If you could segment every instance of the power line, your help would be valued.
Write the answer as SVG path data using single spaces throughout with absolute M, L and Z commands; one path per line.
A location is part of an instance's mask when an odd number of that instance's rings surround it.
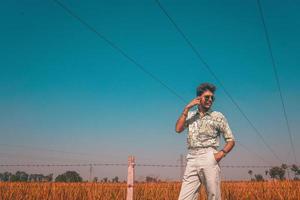
M 54 2 L 64 10 L 71 16 L 78 20 L 81 24 L 91 31 L 95 33 L 95 34 L 109 45 L 118 52 L 126 58 L 142 71 L 144 73 L 151 77 L 151 78 L 159 83 L 170 92 L 174 95 L 178 97 L 182 102 L 186 103 L 186 100 L 182 97 L 173 89 L 168 86 L 160 79 L 152 73 L 145 68 L 144 66 L 137 62 L 134 58 L 130 56 L 122 49 L 113 42 L 107 38 L 93 27 L 85 21 L 74 12 L 71 10 L 65 5 L 59 1 L 57 0 L 53 0 L 53 2 Z
M 260 138 L 268 149 L 269 149 L 274 156 L 274 157 L 280 161 L 282 161 L 275 153 L 273 150 L 267 143 L 262 135 L 250 120 L 238 104 L 233 98 L 230 94 L 217 76 L 208 64 L 202 57 L 196 48 L 184 33 L 179 26 L 178 26 L 159 1 L 160 0 L 155 0 L 158 6 L 163 12 L 167 17 L 172 24 L 173 24 L 175 28 L 178 32 L 183 38 L 188 45 L 192 50 L 201 62 L 218 83 L 221 87 L 225 93 L 247 121 Z
M 174 90 L 172 89 L 163 82 L 149 71 L 144 68 L 143 65 L 139 64 L 136 60 L 131 57 L 123 50 L 118 46 L 106 37 L 85 21 L 74 12 L 71 10 L 65 5 L 59 1 L 57 0 L 52 0 L 70 15 L 76 19 L 83 25 L 88 29 L 93 32 L 99 37 L 107 43 L 114 49 L 119 52 L 119 53 L 125 57 L 146 74 L 156 81 L 160 82 L 159 83 L 186 104 L 186 100 L 182 97 Z M 226 91 L 224 85 L 223 89 L 226 93 L 239 109 L 244 116 L 250 124 L 256 131 L 261 137 L 262 137 L 254 126 L 238 105 L 233 99 L 230 94 Z M 209 69 L 212 74 L 214 74 L 212 70 L 210 70 L 210 68 L 201 57 L 199 53 L 197 52 L 196 48 L 194 48 L 192 44 L 183 33 L 176 24 L 174 21 L 174 24 L 182 34 L 183 36 L 188 42 L 200 58 L 202 62 L 204 62 Z M 215 74 L 214 76 L 218 81 L 221 85 L 222 85 L 222 84 L 219 80 Z M 275 154 L 274 154 L 276 158 L 280 160 Z M 273 151 L 270 148 L 271 152 Z M 171 18 L 169 19 L 173 21 Z M 262 140 L 264 141 L 263 137 Z
M 297 163 L 296 155 L 291 132 L 289 123 L 286 111 L 285 104 L 283 98 L 281 87 L 280 83 L 277 69 L 275 60 L 272 49 L 271 42 L 268 31 L 265 21 L 262 8 L 260 1 L 261 0 L 257 0 L 260 16 L 263 26 L 266 40 L 268 48 L 270 55 L 271 60 L 274 73 L 277 85 L 279 91 L 280 97 L 281 102 L 284 116 L 287 127 L 289 137 L 291 146 L 293 153 L 294 158 L 296 163 Z

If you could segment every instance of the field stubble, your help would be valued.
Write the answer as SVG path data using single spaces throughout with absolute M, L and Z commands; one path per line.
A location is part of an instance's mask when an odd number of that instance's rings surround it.
M 23 183 L 1 182 L 0 185 L 0 200 L 39 200 L 43 199 L 48 200 L 122 200 L 126 199 L 126 183 Z M 300 200 L 300 181 L 279 181 L 257 182 L 251 182 L 247 181 L 241 182 L 231 181 L 233 182 L 222 182 L 222 199 L 227 200 Z M 178 196 L 180 188 L 180 182 L 162 182 L 160 183 L 137 183 L 134 187 L 134 200 L 176 200 Z M 199 200 L 206 200 L 205 194 L 205 190 L 202 186 L 200 193 Z

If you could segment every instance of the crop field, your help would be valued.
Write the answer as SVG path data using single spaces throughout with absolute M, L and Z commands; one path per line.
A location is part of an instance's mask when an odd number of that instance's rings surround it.
M 120 200 L 126 199 L 126 183 L 46 183 L 42 183 L 0 182 L 0 200 L 39 200 L 43 199 L 52 200 Z M 241 182 L 233 181 L 231 182 L 222 182 L 222 199 L 227 200 L 255 200 L 300 200 L 300 181 L 269 181 L 263 182 L 247 181 Z M 160 183 L 138 183 L 134 185 L 134 200 L 176 200 L 178 196 L 180 188 L 180 182 L 162 182 Z M 200 193 L 199 200 L 205 200 L 205 190 L 202 186 Z

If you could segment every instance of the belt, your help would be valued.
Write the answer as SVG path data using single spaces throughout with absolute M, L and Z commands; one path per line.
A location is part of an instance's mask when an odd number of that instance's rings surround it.
M 217 147 L 213 146 L 210 146 L 206 147 L 191 147 L 187 149 L 190 150 L 199 150 L 212 148 L 216 150 L 217 150 Z
M 194 154 L 201 154 L 206 153 L 210 151 L 217 150 L 217 147 L 210 146 L 208 147 L 201 147 L 189 148 L 188 151 L 189 153 Z

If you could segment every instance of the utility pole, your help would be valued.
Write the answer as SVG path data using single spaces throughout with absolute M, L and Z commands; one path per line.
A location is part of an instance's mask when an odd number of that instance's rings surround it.
M 133 156 L 129 156 L 128 159 L 128 167 L 127 184 L 127 195 L 126 200 L 133 200 L 133 187 L 134 183 L 135 169 L 134 171 L 135 163 L 135 157 Z

